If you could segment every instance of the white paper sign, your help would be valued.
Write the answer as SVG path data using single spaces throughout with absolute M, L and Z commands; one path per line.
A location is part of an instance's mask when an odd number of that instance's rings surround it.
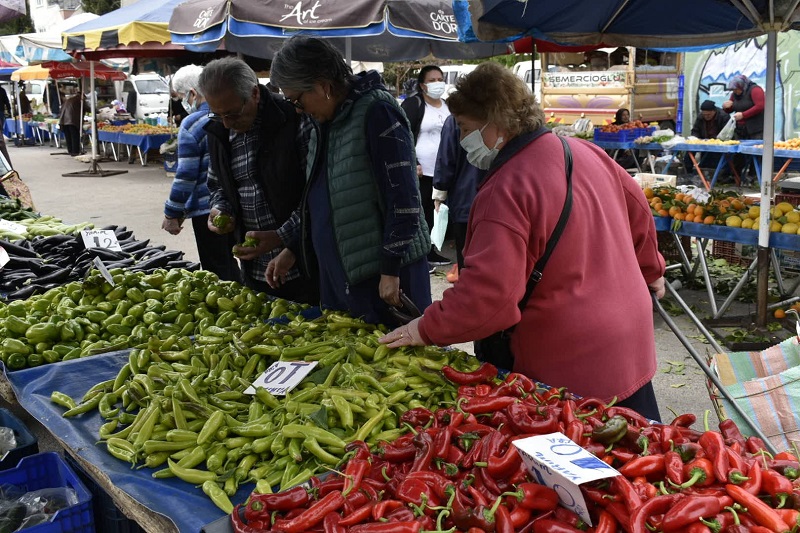
M 24 234 L 27 230 L 26 226 L 10 221 L 4 219 L 0 219 L 0 229 L 7 230 L 17 234 Z
M 102 248 L 114 251 L 122 251 L 116 236 L 113 230 L 82 230 L 81 235 L 86 248 Z
M 10 260 L 10 258 L 7 252 L 4 248 L 0 247 L 0 268 L 4 267 Z
M 257 387 L 263 387 L 274 396 L 284 396 L 298 385 L 316 366 L 318 362 L 286 361 L 276 361 L 265 372 L 261 374 L 249 388 L 244 391 L 247 394 L 255 394 Z
M 585 500 L 579 486 L 583 483 L 621 475 L 616 470 L 562 434 L 557 432 L 546 435 L 541 435 L 513 441 L 528 468 L 538 483 L 552 488 L 558 493 L 561 505 L 579 515 L 587 524 L 592 525 Z
M 108 270 L 102 262 L 102 261 L 99 257 L 95 257 L 93 261 L 93 265 L 99 270 L 104 279 L 110 283 L 112 287 L 116 285 L 111 275 Z

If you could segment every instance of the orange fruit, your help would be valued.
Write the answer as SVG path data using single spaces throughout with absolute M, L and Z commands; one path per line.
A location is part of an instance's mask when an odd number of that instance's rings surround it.
M 654 192 L 652 188 L 648 187 L 644 189 L 644 191 L 645 197 L 648 199 L 653 199 L 654 197 Z
M 701 206 L 697 206 L 695 209 L 695 210 L 694 214 L 697 215 L 703 216 L 705 211 L 704 212 L 704 208 Z
M 693 219 L 694 222 L 697 223 L 701 223 L 705 220 L 704 219 L 702 215 L 695 215 Z
M 673 215 L 673 217 L 674 219 L 683 221 L 684 220 L 686 219 L 686 214 L 681 212 L 679 212 Z
M 657 211 L 657 212 L 659 216 L 664 217 L 668 217 L 669 215 L 668 211 L 667 211 L 662 208 Z
M 673 205 L 669 210 L 669 214 L 674 217 L 678 214 L 682 213 L 681 207 Z
M 716 219 L 715 218 L 713 215 L 708 215 L 703 219 L 703 223 L 706 224 L 711 225 L 709 224 L 714 224 Z
M 779 308 L 775 310 L 773 314 L 775 318 L 780 319 L 785 318 L 786 314 L 784 310 L 780 308 Z
M 687 206 L 686 211 L 687 214 L 694 214 L 695 210 L 697 206 L 695 206 L 697 205 L 692 203 Z

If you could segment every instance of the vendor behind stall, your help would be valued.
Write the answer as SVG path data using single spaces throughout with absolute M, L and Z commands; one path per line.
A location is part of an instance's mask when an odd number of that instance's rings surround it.
M 700 139 L 715 139 L 730 119 L 729 114 L 718 108 L 713 100 L 705 100 L 700 106 L 700 111 L 695 121 L 691 131 L 691 135 Z M 699 152 L 700 156 L 697 164 L 702 168 L 716 168 L 722 154 L 713 152 Z M 686 154 L 684 162 L 685 168 L 690 169 L 694 167 L 688 154 Z

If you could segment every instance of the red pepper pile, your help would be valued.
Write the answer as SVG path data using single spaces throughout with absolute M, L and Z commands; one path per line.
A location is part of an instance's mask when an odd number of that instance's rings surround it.
M 495 367 L 484 365 L 474 373 L 464 374 L 445 366 L 444 376 L 460 385 L 457 406 L 432 412 L 420 408 L 408 410 L 400 420 L 415 430 L 373 452 L 360 440 L 348 445 L 349 457 L 341 472 L 321 480 L 313 477 L 310 490 L 300 486 L 278 494 L 252 495 L 246 504 L 238 506 L 231 515 L 234 531 L 288 533 L 315 532 L 334 533 L 509 532 L 564 533 L 577 531 L 647 533 L 651 531 L 703 533 L 783 532 L 798 528 L 800 503 L 800 462 L 789 452 L 770 457 L 759 438 L 744 438 L 731 420 L 720 423 L 720 431 L 693 431 L 694 415 L 682 415 L 668 425 L 653 424 L 635 412 L 594 399 L 576 399 L 560 389 L 540 390 L 532 380 L 513 372 L 499 383 Z M 589 527 L 577 515 L 559 506 L 556 492 L 533 481 L 511 441 L 559 431 L 619 470 L 622 476 L 581 486 L 595 527 Z

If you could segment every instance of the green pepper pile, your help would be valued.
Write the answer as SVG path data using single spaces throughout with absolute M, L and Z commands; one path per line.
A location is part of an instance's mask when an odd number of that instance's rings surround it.
M 382 441 L 391 442 L 410 429 L 398 426 L 401 415 L 411 408 L 433 408 L 454 403 L 458 391 L 439 371 L 446 365 L 467 371 L 476 368 L 476 360 L 462 351 L 423 347 L 392 350 L 376 341 L 384 332 L 378 327 L 339 314 L 327 312 L 312 321 L 295 314 L 288 324 L 263 324 L 235 334 L 235 328 L 212 327 L 192 340 L 175 335 L 163 340 L 153 337 L 143 346 L 132 350 L 128 361 L 114 380 L 100 383 L 87 392 L 79 405 L 58 391 L 50 399 L 68 409 L 63 416 L 74 416 L 97 409 L 106 421 L 98 435 L 113 457 L 152 468 L 167 466 L 152 475 L 157 478 L 174 476 L 197 486 L 211 481 L 232 496 L 240 483 L 261 481 L 268 486 L 290 487 L 337 466 L 345 456 L 348 443 L 365 440 L 371 447 Z M 244 393 L 254 379 L 276 361 L 317 361 L 318 367 L 294 390 L 279 399 L 260 387 L 253 396 Z
M 205 335 L 209 328 L 247 325 L 269 316 L 271 312 L 286 313 L 287 303 L 274 308 L 265 296 L 233 282 L 220 282 L 216 275 L 206 271 L 190 272 L 180 269 L 158 270 L 150 274 L 113 269 L 111 273 L 115 283 L 114 287 L 96 271 L 81 282 L 72 282 L 24 301 L 14 301 L 0 308 L 0 357 L 8 369 L 15 370 L 127 348 L 145 342 L 154 335 L 164 339 L 172 335 Z

